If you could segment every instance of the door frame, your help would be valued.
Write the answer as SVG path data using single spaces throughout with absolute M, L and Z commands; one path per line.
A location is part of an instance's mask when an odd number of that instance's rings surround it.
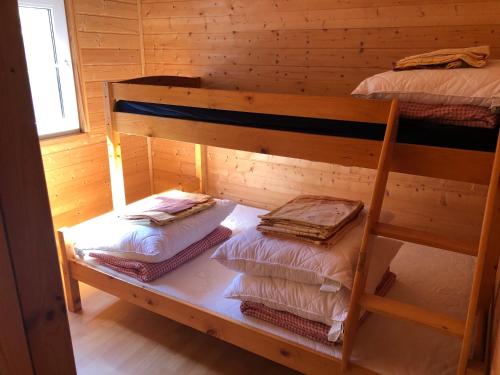
M 15 374 L 76 374 L 75 364 L 57 256 L 56 245 L 38 136 L 36 129 L 19 19 L 17 0 L 3 0 L 0 15 L 0 79 L 2 86 L 0 93 L 0 265 L 0 303 L 5 312 L 0 321 L 0 373 Z

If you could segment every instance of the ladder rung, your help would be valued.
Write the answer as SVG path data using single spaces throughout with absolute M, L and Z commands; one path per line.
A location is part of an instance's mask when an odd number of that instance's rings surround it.
M 477 248 L 474 244 L 443 237 L 432 233 L 384 223 L 375 223 L 372 229 L 372 233 L 378 235 L 391 238 L 423 245 L 442 249 L 450 251 L 472 255 L 477 255 Z
M 465 327 L 465 321 L 455 318 L 445 314 L 438 313 L 409 304 L 404 303 L 387 298 L 369 294 L 365 294 L 361 296 L 359 303 L 362 307 L 369 311 L 392 317 L 415 322 L 437 329 L 445 333 L 461 337 L 464 335 Z

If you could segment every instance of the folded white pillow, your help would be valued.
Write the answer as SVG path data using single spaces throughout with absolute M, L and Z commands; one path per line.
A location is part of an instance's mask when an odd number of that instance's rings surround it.
M 500 110 L 500 60 L 489 60 L 486 66 L 482 68 L 438 69 L 425 69 L 398 71 L 388 71 L 375 75 L 364 80 L 359 85 L 351 94 L 356 97 L 372 99 L 384 99 L 388 100 L 396 97 L 403 101 L 443 105 L 472 105 L 492 108 L 493 111 Z
M 228 200 L 216 200 L 215 206 L 182 219 L 163 226 L 158 226 L 135 223 L 109 215 L 78 226 L 76 230 L 68 233 L 74 244 L 75 252 L 82 257 L 86 252 L 94 252 L 103 253 L 132 260 L 151 263 L 161 262 L 172 257 L 192 244 L 200 240 L 217 228 L 220 224 L 234 209 L 235 203 Z
M 265 235 L 253 228 L 248 229 L 227 241 L 216 250 L 212 257 L 229 269 L 257 276 L 266 276 L 285 279 L 308 284 L 321 285 L 321 291 L 338 291 L 342 285 L 349 289 L 352 287 L 354 276 L 354 269 L 359 252 L 364 226 L 364 220 L 360 220 L 357 226 L 346 233 L 344 237 L 331 247 L 322 246 L 302 241 L 269 235 Z M 374 254 L 378 254 L 380 249 L 384 249 L 394 256 L 402 245 L 400 241 L 379 237 L 374 237 Z
M 350 298 L 350 291 L 342 287 L 337 293 L 322 293 L 317 286 L 283 279 L 239 274 L 225 290 L 224 295 L 227 298 L 260 303 L 277 310 L 285 311 L 303 318 L 323 323 L 332 327 L 328 336 L 330 341 L 336 342 L 342 339 L 343 323 L 347 316 Z M 373 293 L 392 260 L 396 254 L 395 249 L 386 248 L 374 249 L 367 281 L 366 289 L 367 293 Z

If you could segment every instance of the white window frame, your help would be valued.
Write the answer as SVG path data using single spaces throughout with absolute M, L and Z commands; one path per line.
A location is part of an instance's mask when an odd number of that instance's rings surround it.
M 75 127 L 66 131 L 60 131 L 42 135 L 38 135 L 40 139 L 45 139 L 82 132 L 80 115 L 78 105 L 77 87 L 75 83 L 75 79 L 69 37 L 64 0 L 18 0 L 18 7 L 47 8 L 51 9 L 52 17 L 52 25 L 54 34 L 55 46 L 62 95 L 65 100 L 65 110 L 73 117 L 67 121 L 75 121 Z

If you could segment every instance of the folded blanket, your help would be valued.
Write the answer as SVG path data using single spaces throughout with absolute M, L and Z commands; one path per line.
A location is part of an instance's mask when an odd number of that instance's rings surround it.
M 486 61 L 490 53 L 490 49 L 489 46 L 478 46 L 476 47 L 437 50 L 432 52 L 406 57 L 394 63 L 394 70 L 404 70 L 428 68 L 442 68 L 446 69 L 470 67 L 480 68 L 486 65 Z
M 409 102 L 400 102 L 399 108 L 401 117 L 412 119 L 420 119 L 436 123 L 473 127 L 486 128 L 495 128 L 498 120 L 497 115 L 491 112 L 490 108 L 468 105 L 440 105 Z
M 338 344 L 341 342 L 333 342 L 328 340 L 328 335 L 331 327 L 325 324 L 300 317 L 291 313 L 270 308 L 263 304 L 251 302 L 242 302 L 240 306 L 241 312 L 245 315 L 259 319 L 288 330 L 299 335 L 324 344 L 331 345 Z M 383 277 L 376 289 L 375 294 L 382 296 L 386 295 L 395 282 L 397 276 L 388 270 Z M 364 312 L 360 318 L 360 325 L 369 317 L 370 312 Z
M 98 263 L 119 272 L 144 282 L 150 282 L 155 280 L 201 254 L 207 250 L 229 238 L 233 234 L 231 230 L 223 226 L 219 227 L 199 241 L 194 243 L 174 256 L 162 262 L 156 263 L 148 263 L 130 260 L 125 259 L 99 253 L 89 253 L 89 256 L 95 258 Z
M 306 234 L 296 230 L 292 231 L 288 229 L 280 227 L 276 225 L 269 227 L 261 224 L 256 228 L 265 235 L 269 235 L 281 237 L 285 239 L 294 239 L 312 243 L 318 245 L 322 245 L 332 247 L 345 237 L 344 236 L 359 225 L 366 215 L 363 212 L 359 214 L 352 220 L 346 223 L 342 226 L 332 235 L 326 239 L 320 240 L 316 237 L 311 237 L 310 234 Z
M 295 198 L 284 205 L 274 210 L 267 214 L 259 216 L 262 222 L 257 226 L 258 230 L 265 233 L 274 233 L 307 240 L 314 242 L 326 242 L 347 224 L 357 218 L 363 207 L 363 202 L 325 196 L 302 195 Z
M 155 195 L 131 204 L 126 207 L 124 211 L 120 216 L 122 219 L 138 221 L 146 221 L 156 225 L 164 225 L 170 222 L 181 219 L 211 207 L 215 204 L 215 200 L 208 195 L 182 192 L 181 191 L 173 190 L 161 194 Z

